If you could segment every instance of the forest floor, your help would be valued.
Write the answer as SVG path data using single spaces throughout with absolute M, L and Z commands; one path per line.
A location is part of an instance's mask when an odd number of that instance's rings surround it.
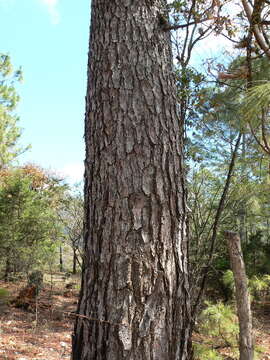
M 65 288 L 65 283 L 62 279 L 62 284 L 53 282 L 53 287 L 46 285 L 39 295 L 37 303 L 31 308 L 26 310 L 10 305 L 0 306 L 0 360 L 51 360 L 70 359 L 71 347 L 71 337 L 74 321 L 74 315 L 71 313 L 76 310 L 76 306 L 78 298 L 78 290 L 68 289 Z M 25 283 L 5 283 L 0 281 L 0 288 L 9 290 L 11 300 L 16 297 L 21 289 L 25 286 Z
M 59 283 L 53 283 L 53 286 L 46 285 L 40 294 L 36 305 L 27 311 L 10 305 L 0 306 L 0 360 L 59 360 L 70 359 L 71 345 L 71 334 L 73 329 L 74 319 L 74 313 L 78 298 L 78 290 L 71 289 L 65 289 L 65 282 L 60 279 Z M 255 329 L 256 344 L 261 346 L 264 349 L 259 358 L 262 360 L 270 360 L 270 308 L 260 308 L 255 311 L 254 321 Z M 16 297 L 25 284 L 23 283 L 5 283 L 0 281 L 0 288 L 8 290 L 11 298 Z M 231 359 L 230 352 L 223 349 L 222 352 L 225 359 Z M 198 341 L 199 334 L 194 334 Z
M 260 359 L 263 360 L 270 360 L 270 308 L 269 303 L 268 305 L 254 310 L 254 316 L 255 338 L 255 344 L 263 349 L 263 353 L 261 355 Z

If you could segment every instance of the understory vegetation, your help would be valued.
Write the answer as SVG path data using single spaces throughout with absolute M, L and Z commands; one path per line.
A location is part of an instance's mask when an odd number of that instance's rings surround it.
M 167 21 L 163 23 L 164 31 L 172 31 L 175 76 L 177 83 L 177 101 L 184 145 L 185 165 L 186 207 L 188 227 L 189 256 L 188 261 L 193 348 L 192 355 L 195 360 L 214 360 L 239 359 L 239 324 L 235 292 L 235 283 L 224 233 L 229 230 L 240 235 L 252 309 L 254 316 L 255 359 L 270 359 L 270 329 L 267 325 L 270 319 L 270 81 L 269 26 L 270 6 L 268 1 L 252 1 L 248 6 L 252 8 L 252 17 L 246 10 L 244 0 L 237 3 L 240 10 L 230 14 L 228 1 L 176 1 L 167 4 L 166 11 Z M 15 85 L 22 80 L 22 69 L 14 70 L 9 55 L 1 53 L 0 58 L 0 321 L 14 321 L 9 318 L 13 308 L 18 320 L 22 314 L 27 318 L 25 311 L 29 311 L 32 325 L 35 329 L 45 323 L 46 316 L 53 316 L 53 307 L 50 302 L 54 295 L 54 302 L 60 296 L 61 309 L 67 314 L 75 311 L 84 259 L 83 228 L 84 224 L 84 204 L 81 184 L 72 187 L 59 175 L 43 168 L 41 164 L 22 164 L 19 156 L 30 148 L 21 144 L 21 131 L 16 110 L 19 100 Z M 199 59 L 195 49 L 200 52 L 210 39 L 226 39 L 225 51 L 220 50 L 212 57 Z M 60 317 L 60 326 L 64 326 L 67 319 L 69 332 L 75 313 L 70 317 Z M 51 359 L 57 359 L 63 349 L 59 346 Z M 10 350 L 2 344 L 0 350 L 7 354 Z M 64 304 L 66 295 L 72 299 L 69 304 Z M 3 359 L 19 359 L 6 355 Z M 256 35 L 256 30 L 260 32 L 262 39 Z M 37 353 L 34 358 L 40 359 Z

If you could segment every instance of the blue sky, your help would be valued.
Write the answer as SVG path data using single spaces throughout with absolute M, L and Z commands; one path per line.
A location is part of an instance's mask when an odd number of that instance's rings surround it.
M 17 112 L 20 117 L 20 124 L 23 129 L 22 144 L 32 144 L 32 149 L 21 157 L 21 162 L 29 162 L 38 164 L 45 168 L 50 168 L 68 176 L 70 182 L 81 181 L 83 174 L 84 146 L 83 136 L 86 84 L 88 44 L 90 17 L 90 0 L 80 0 L 76 2 L 71 0 L 0 0 L 0 52 L 6 53 L 10 55 L 15 67 L 22 66 L 24 77 L 23 84 L 17 86 L 21 99 Z M 220 39 L 213 36 L 200 45 L 195 52 L 195 62 L 200 63 L 203 58 L 213 56 L 221 44 Z
M 53 169 L 70 176 L 69 181 L 77 181 L 82 178 L 84 154 L 83 129 L 86 86 L 87 60 L 90 16 L 90 0 L 80 0 L 76 2 L 69 0 L 0 0 L 0 35 L 1 45 L 0 52 L 9 54 L 16 68 L 22 66 L 24 78 L 22 85 L 17 86 L 21 99 L 17 112 L 20 118 L 20 125 L 23 129 L 22 144 L 32 144 L 32 149 L 21 157 L 21 162 L 35 162 L 43 167 Z

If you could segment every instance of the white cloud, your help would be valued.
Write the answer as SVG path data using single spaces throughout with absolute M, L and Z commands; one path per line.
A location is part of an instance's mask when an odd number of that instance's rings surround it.
M 40 3 L 46 7 L 51 19 L 52 23 L 54 24 L 58 24 L 60 21 L 60 15 L 58 10 L 58 6 L 59 0 L 38 0 Z
M 77 183 L 82 181 L 83 180 L 84 170 L 84 164 L 80 162 L 75 162 L 77 163 L 71 163 L 66 165 L 59 171 L 60 175 L 64 176 L 70 183 Z

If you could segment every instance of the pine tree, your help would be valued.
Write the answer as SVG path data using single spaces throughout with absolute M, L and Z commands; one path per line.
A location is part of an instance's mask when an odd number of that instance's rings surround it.
M 0 53 L 0 169 L 5 167 L 10 164 L 22 153 L 27 150 L 28 147 L 23 147 L 18 144 L 21 136 L 21 130 L 18 125 L 19 118 L 14 112 L 19 101 L 19 97 L 15 88 L 15 83 L 22 80 L 22 74 L 21 70 L 14 71 L 11 62 L 10 58 L 8 55 Z
M 164 30 L 160 18 L 167 6 L 164 0 L 105 1 L 93 0 L 92 5 L 92 16 L 89 61 L 85 137 L 86 141 L 85 210 L 85 265 L 73 346 L 73 360 L 170 359 L 187 360 L 187 345 L 189 337 L 189 304 L 187 274 L 186 224 L 184 175 L 181 132 L 177 109 L 176 90 L 172 60 L 170 34 Z

